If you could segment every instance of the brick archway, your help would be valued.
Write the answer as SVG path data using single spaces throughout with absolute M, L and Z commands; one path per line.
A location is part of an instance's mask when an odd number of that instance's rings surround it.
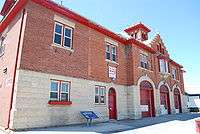
M 154 117 L 155 115 L 155 109 L 154 98 L 154 94 L 153 87 L 151 83 L 147 81 L 142 81 L 140 84 L 140 103 L 142 115 L 142 117 Z
M 181 99 L 181 94 L 178 88 L 175 88 L 174 91 L 174 106 L 177 114 L 178 113 L 182 113 Z
M 170 101 L 169 89 L 168 88 L 166 85 L 161 85 L 160 88 L 160 102 L 161 110 L 161 114 L 171 114 Z

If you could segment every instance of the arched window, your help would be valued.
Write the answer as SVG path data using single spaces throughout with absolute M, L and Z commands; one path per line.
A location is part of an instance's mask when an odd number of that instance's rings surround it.
M 140 88 L 143 89 L 153 89 L 153 88 L 150 82 L 146 81 L 142 81 L 140 84 Z

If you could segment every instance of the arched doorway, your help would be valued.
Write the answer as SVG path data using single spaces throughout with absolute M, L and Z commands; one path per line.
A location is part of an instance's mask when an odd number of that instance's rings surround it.
M 146 81 L 142 81 L 140 84 L 140 103 L 142 115 L 142 117 L 151 117 L 155 116 L 155 112 L 154 99 L 154 95 L 153 88 L 150 82 Z
M 176 112 L 177 113 L 181 113 L 182 112 L 181 103 L 181 99 L 180 92 L 176 87 L 174 90 L 174 104 Z
M 163 85 L 160 87 L 160 100 L 161 110 L 161 114 L 171 114 L 170 103 L 169 90 L 167 86 Z
M 109 115 L 109 119 L 117 119 L 117 109 L 116 105 L 117 107 L 116 102 L 116 92 L 114 88 L 110 88 L 109 91 L 108 97 L 109 95 L 108 101 Z

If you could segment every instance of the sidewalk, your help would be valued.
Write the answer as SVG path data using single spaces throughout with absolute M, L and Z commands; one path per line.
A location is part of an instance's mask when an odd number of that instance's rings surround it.
M 94 125 L 90 127 L 86 127 L 85 125 L 74 125 L 63 127 L 56 127 L 40 129 L 35 129 L 27 131 L 18 132 L 14 132 L 14 134 L 66 134 L 83 134 L 88 133 L 92 134 L 97 133 L 118 133 L 123 134 L 121 133 L 140 134 L 167 134 L 172 133 L 191 134 L 195 134 L 196 129 L 195 128 L 195 119 L 197 119 L 200 115 L 200 114 L 178 114 L 174 115 L 169 115 L 161 116 L 153 118 L 149 118 L 134 120 L 125 120 L 113 122 L 102 123 L 94 124 Z

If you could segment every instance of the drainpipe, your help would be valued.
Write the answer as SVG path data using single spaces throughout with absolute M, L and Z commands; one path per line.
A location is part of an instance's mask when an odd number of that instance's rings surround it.
M 6 129 L 9 129 L 10 128 L 9 124 L 10 124 L 11 113 L 13 101 L 15 84 L 16 78 L 16 73 L 18 60 L 19 56 L 19 52 L 21 40 L 23 25 L 24 23 L 25 9 L 23 9 L 22 16 L 21 24 L 20 29 L 19 39 L 18 42 L 17 51 L 15 63 L 14 73 L 13 82 L 11 94 L 11 99 L 9 112 L 8 123 Z

